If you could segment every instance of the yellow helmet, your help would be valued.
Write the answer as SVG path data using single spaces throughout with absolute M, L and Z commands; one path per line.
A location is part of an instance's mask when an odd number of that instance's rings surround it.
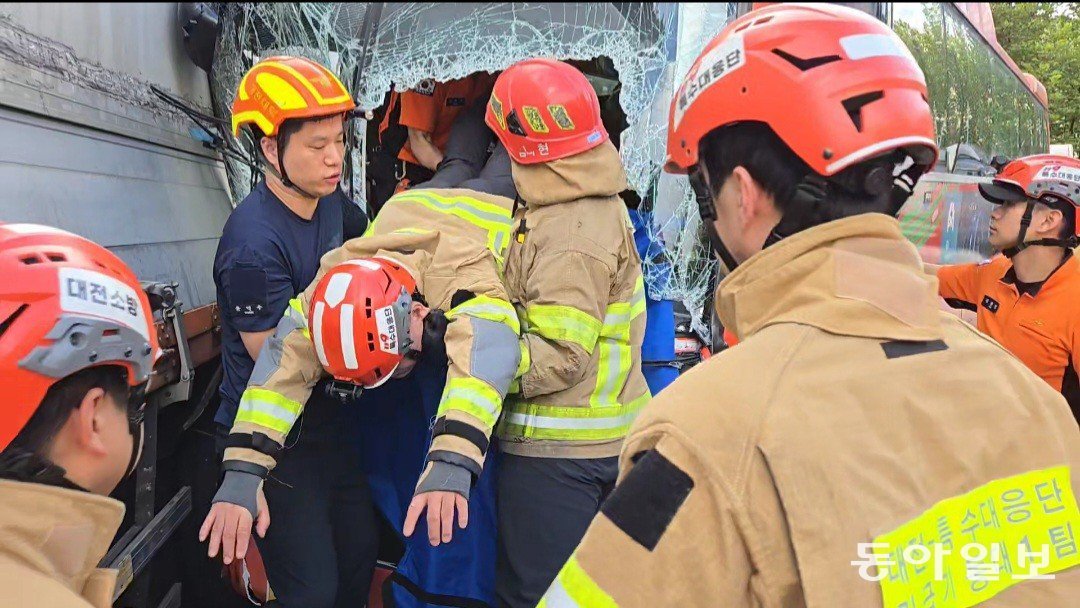
M 238 92 L 232 108 L 232 127 L 234 135 L 238 137 L 242 127 L 253 123 L 267 136 L 274 136 L 283 122 L 289 119 L 321 117 L 344 113 L 355 109 L 355 102 L 339 79 L 329 70 L 318 63 L 305 58 L 285 56 L 276 56 L 260 61 L 247 72 L 240 83 Z

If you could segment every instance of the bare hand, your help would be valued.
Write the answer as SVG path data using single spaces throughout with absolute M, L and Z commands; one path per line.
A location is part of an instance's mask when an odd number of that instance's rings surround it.
M 253 518 L 247 508 L 227 502 L 219 502 L 213 504 L 199 532 L 199 542 L 205 541 L 209 534 L 208 556 L 212 558 L 216 557 L 220 545 L 224 564 L 229 565 L 234 559 L 241 560 L 245 557 L 249 545 Z M 263 539 L 270 524 L 270 514 L 261 485 L 256 496 L 258 512 L 256 524 L 256 533 Z
M 459 527 L 464 530 L 468 524 L 468 501 L 462 496 L 454 492 L 442 491 L 433 491 L 414 496 L 408 509 L 402 533 L 407 537 L 411 536 L 422 513 L 427 509 L 427 523 L 429 543 L 433 546 L 439 546 L 440 542 L 451 542 L 453 534 L 453 525 L 455 506 L 457 510 Z

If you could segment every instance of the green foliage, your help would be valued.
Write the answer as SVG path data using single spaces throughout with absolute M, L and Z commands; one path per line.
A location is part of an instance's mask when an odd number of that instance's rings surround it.
M 1040 2 L 1036 3 L 991 3 L 998 40 L 1021 68 L 1037 77 L 1047 87 L 1051 119 L 1051 143 L 1070 143 L 1080 149 L 1080 2 L 1063 3 Z
M 996 55 L 966 19 L 952 6 L 941 3 L 898 4 L 894 5 L 894 30 L 908 45 L 925 73 L 939 144 L 944 147 L 960 143 L 974 144 L 990 157 L 1001 154 L 1011 157 L 1045 151 L 1048 145 L 1044 111 L 1020 80 Z

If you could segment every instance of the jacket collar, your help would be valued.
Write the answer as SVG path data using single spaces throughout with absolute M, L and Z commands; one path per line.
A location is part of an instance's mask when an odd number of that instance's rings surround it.
M 531 208 L 575 201 L 588 198 L 604 198 L 617 195 L 628 187 L 619 152 L 609 141 L 586 152 L 554 161 L 527 165 L 512 163 L 512 175 L 520 198 Z
M 1075 276 L 1080 267 L 1074 257 L 1073 250 L 1067 249 L 1061 263 L 1051 273 L 1044 281 L 1031 284 L 1026 292 L 1032 297 L 1035 297 L 1044 287 L 1056 285 L 1067 281 L 1069 276 Z M 1001 283 L 1016 286 L 1018 283 L 1014 265 L 1010 264 L 1007 270 L 1000 280 Z
M 722 323 L 743 340 L 766 326 L 776 323 L 798 323 L 808 325 L 836 334 L 888 340 L 923 341 L 941 339 L 936 278 L 925 273 L 916 248 L 904 238 L 897 220 L 882 214 L 863 214 L 823 224 L 789 237 L 750 258 L 721 282 L 716 296 L 717 312 Z
M 105 554 L 123 518 L 125 507 L 120 501 L 86 492 L 24 482 L 0 480 L 0 551 L 14 560 L 59 582 L 78 594 L 91 600 L 94 605 L 109 605 L 116 576 L 109 570 L 109 576 L 103 576 L 96 566 Z M 100 603 L 101 598 L 108 598 L 104 604 Z

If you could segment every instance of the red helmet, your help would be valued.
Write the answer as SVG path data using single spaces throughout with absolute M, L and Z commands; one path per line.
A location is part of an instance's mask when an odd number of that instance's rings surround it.
M 1046 203 L 1066 202 L 1072 205 L 1075 221 L 1076 234 L 1080 236 L 1080 161 L 1070 157 L 1048 154 L 1041 154 L 1016 159 L 1005 165 L 990 184 L 980 184 L 979 188 L 984 198 L 993 203 L 998 204 L 1034 199 Z
M 327 272 L 317 285 L 311 303 L 308 322 L 318 357 L 324 368 L 336 379 L 355 383 L 367 388 L 377 387 L 386 381 L 411 349 L 409 333 L 409 316 L 417 282 L 402 266 L 384 258 L 366 258 L 344 262 Z
M 505 70 L 496 80 L 485 117 L 486 123 L 496 134 L 514 161 L 523 164 L 541 163 L 568 157 L 588 151 L 608 140 L 608 134 L 602 122 L 597 94 L 585 76 L 570 64 L 551 59 L 535 58 L 522 61 Z
M 857 10 L 829 4 L 809 5 L 775 5 L 750 12 L 727 26 L 703 51 L 688 72 L 671 105 L 669 116 L 666 171 L 686 174 L 698 161 L 700 139 L 715 129 L 738 122 L 755 121 L 768 125 L 786 145 L 816 173 L 827 177 L 867 159 L 898 148 L 906 149 L 918 165 L 919 175 L 932 167 L 937 155 L 933 122 L 923 73 L 903 42 L 884 24 Z
M 70 375 L 92 366 L 117 365 L 126 368 L 129 384 L 134 387 L 147 383 L 158 353 L 157 335 L 150 304 L 133 271 L 121 260 L 105 248 L 82 237 L 55 228 L 29 224 L 0 224 L 0 310 L 0 385 L 8 393 L 0 423 L 0 450 L 5 449 L 24 427 L 52 385 Z

